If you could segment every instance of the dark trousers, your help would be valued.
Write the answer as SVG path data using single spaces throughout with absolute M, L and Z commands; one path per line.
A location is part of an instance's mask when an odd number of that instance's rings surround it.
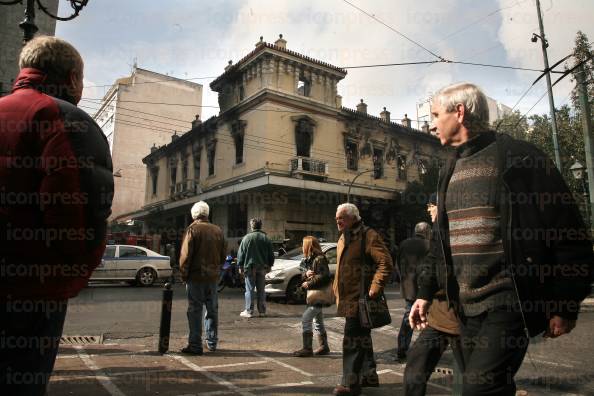
M 358 388 L 361 381 L 364 378 L 371 382 L 377 381 L 376 364 L 374 357 L 373 347 L 370 329 L 362 328 L 358 317 L 351 318 L 347 317 L 345 322 L 343 344 L 343 370 L 342 385 L 351 387 Z
M 16 396 L 41 396 L 45 395 L 50 376 L 53 370 L 67 309 L 67 301 L 39 301 L 25 300 L 0 302 L 0 384 L 1 394 Z
M 428 327 L 422 331 L 417 339 L 408 352 L 406 368 L 404 374 L 404 395 L 408 396 L 425 395 L 428 380 L 433 372 L 446 348 L 451 345 L 455 361 L 455 376 L 464 371 L 464 364 L 460 341 L 460 337 L 456 336 Z
M 464 361 L 466 365 L 463 382 L 463 395 L 515 395 L 516 391 L 514 377 L 521 365 L 527 349 L 529 340 L 525 333 L 521 313 L 508 310 L 498 309 L 472 317 L 464 318 L 461 337 Z
M 397 338 L 397 353 L 398 357 L 404 357 L 409 349 L 413 333 L 413 330 L 410 325 L 409 319 L 409 315 L 414 301 L 410 300 L 406 300 L 405 311 L 403 316 L 401 326 Z

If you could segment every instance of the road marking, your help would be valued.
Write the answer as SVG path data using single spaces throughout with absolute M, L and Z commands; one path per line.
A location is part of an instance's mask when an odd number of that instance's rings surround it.
M 95 372 L 95 377 L 106 390 L 113 396 L 126 396 L 111 380 L 102 369 L 99 368 L 92 360 L 89 355 L 84 352 L 84 348 L 77 345 L 73 347 L 76 349 L 78 355 L 87 367 L 88 368 Z
M 203 369 L 207 369 L 222 368 L 229 367 L 244 366 L 251 365 L 264 364 L 268 362 L 264 360 L 259 360 L 261 361 L 255 361 L 239 363 L 235 363 L 218 365 L 206 366 L 202 366 Z
M 311 377 L 314 375 L 298 368 L 278 360 L 264 355 L 259 353 L 252 353 L 252 355 L 263 358 L 264 359 L 277 364 L 284 367 L 297 372 L 301 374 L 306 376 Z
M 255 395 L 236 386 L 230 382 L 222 378 L 217 375 L 210 372 L 204 368 L 193 363 L 187 359 L 181 356 L 171 354 L 167 356 L 169 356 L 195 371 L 199 372 L 216 383 L 244 396 L 255 396 Z M 230 393 L 227 390 L 226 393 Z
M 313 385 L 314 383 L 310 381 L 302 381 L 304 382 L 293 383 L 275 384 L 266 386 L 256 387 L 250 387 L 242 388 L 242 390 L 247 391 L 255 392 L 256 391 L 267 391 L 272 389 L 283 388 L 295 387 L 307 385 Z M 199 395 L 210 396 L 214 396 L 224 394 L 228 394 L 228 391 L 214 391 L 210 392 L 199 393 Z

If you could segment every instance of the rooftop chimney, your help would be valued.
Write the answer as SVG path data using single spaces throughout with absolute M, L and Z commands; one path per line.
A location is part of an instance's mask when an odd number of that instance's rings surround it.
M 224 69 L 226 71 L 230 68 L 231 68 L 233 64 L 231 59 L 230 61 L 229 59 L 228 64 Z
M 367 114 L 367 104 L 364 103 L 363 99 L 361 99 L 359 104 L 356 107 L 358 112 L 364 113 Z
M 176 131 L 174 131 L 174 133 L 171 137 L 171 141 L 173 142 L 179 138 L 179 136 L 178 136 Z
M 158 150 L 158 148 L 157 148 L 155 143 L 152 144 L 154 145 L 150 148 L 150 152 L 152 153 Z
M 426 119 L 421 127 L 421 130 L 426 133 L 429 133 L 430 131 L 430 127 Z
M 409 129 L 411 125 L 411 121 L 407 116 L 407 114 L 405 114 L 403 119 L 401 120 L 401 124 L 406 127 L 409 127 Z
M 192 128 L 195 128 L 201 124 L 202 122 L 198 113 L 195 118 L 196 119 L 191 122 Z
M 255 44 L 256 48 L 257 47 L 264 44 L 263 37 L 264 36 L 260 36 L 260 41 Z
M 383 111 L 380 114 L 381 119 L 385 122 L 388 123 L 390 123 L 390 112 L 386 110 L 386 107 L 383 107 Z
M 279 34 L 279 39 L 276 40 L 274 44 L 278 47 L 284 49 L 286 49 L 286 45 L 287 41 L 283 39 L 283 35 L 281 34 Z

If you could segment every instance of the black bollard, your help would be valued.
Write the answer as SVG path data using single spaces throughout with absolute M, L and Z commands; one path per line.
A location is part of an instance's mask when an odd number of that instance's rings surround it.
M 172 303 L 173 291 L 171 288 L 171 283 L 167 282 L 164 286 L 163 292 L 161 318 L 160 322 L 159 341 L 158 351 L 162 354 L 166 353 L 168 351 L 169 345 L 171 319 Z

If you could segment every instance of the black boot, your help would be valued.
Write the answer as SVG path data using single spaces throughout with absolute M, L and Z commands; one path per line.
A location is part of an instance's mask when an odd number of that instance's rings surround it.
M 311 332 L 304 332 L 302 333 L 303 343 L 303 348 L 294 352 L 293 351 L 293 356 L 298 357 L 309 357 L 313 356 L 312 344 L 313 340 L 313 333 Z
M 319 333 L 317 338 L 320 346 L 312 353 L 315 355 L 325 355 L 329 354 L 330 351 L 328 341 L 327 334 L 328 333 L 324 332 L 323 333 Z

